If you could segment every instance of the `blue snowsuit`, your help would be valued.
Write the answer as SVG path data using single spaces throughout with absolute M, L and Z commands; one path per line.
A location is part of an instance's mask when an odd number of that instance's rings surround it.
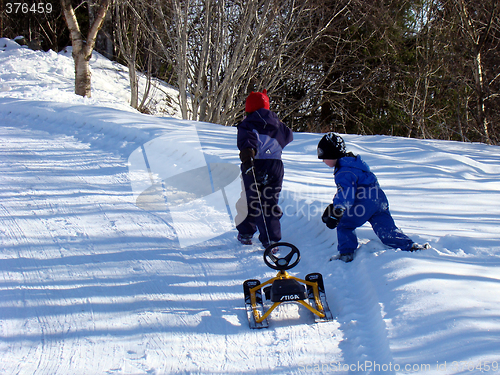
M 279 120 L 278 116 L 273 111 L 262 108 L 251 113 L 238 125 L 237 140 L 237 146 L 241 151 L 249 147 L 257 151 L 254 159 L 254 168 L 257 184 L 255 184 L 253 173 L 246 174 L 242 172 L 242 177 L 245 191 L 248 214 L 242 222 L 236 226 L 239 234 L 252 236 L 259 229 L 259 239 L 266 247 L 270 242 L 278 242 L 281 238 L 281 232 L 280 219 L 282 215 L 281 209 L 278 205 L 279 195 L 281 191 L 284 174 L 284 169 L 281 157 L 283 148 L 293 140 L 293 132 Z M 262 206 L 259 201 L 259 194 L 261 199 Z M 266 220 L 264 226 L 263 214 Z
M 370 170 L 369 166 L 358 156 L 347 156 L 337 160 L 334 172 L 337 191 L 333 200 L 334 207 L 341 207 L 346 210 L 337 227 L 338 249 L 341 254 L 352 253 L 357 249 L 358 241 L 354 230 L 367 222 L 371 224 L 375 233 L 385 245 L 407 251 L 411 249 L 413 241 L 398 228 L 397 228 L 389 211 L 389 204 L 385 194 L 379 185 L 377 178 Z

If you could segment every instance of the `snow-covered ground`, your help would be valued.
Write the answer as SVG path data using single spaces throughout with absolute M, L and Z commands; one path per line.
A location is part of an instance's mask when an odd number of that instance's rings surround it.
M 276 274 L 263 263 L 260 246 L 240 246 L 220 209 L 211 217 L 215 235 L 207 239 L 205 226 L 198 225 L 210 211 L 200 212 L 199 200 L 184 197 L 181 203 L 163 210 L 138 203 L 138 197 L 162 177 L 160 172 L 139 177 L 131 162 L 139 150 L 181 173 L 190 167 L 185 155 L 205 156 L 200 165 L 238 165 L 235 128 L 139 114 L 127 107 L 127 70 L 96 55 L 93 61 L 93 98 L 85 99 L 73 95 L 73 62 L 69 55 L 20 49 L 11 41 L 0 38 L 0 342 L 0 374 L 376 374 L 499 374 L 500 336 L 500 148 L 496 146 L 378 136 L 344 135 L 350 151 L 361 154 L 377 175 L 388 196 L 396 223 L 417 242 L 429 242 L 433 249 L 412 254 L 385 248 L 367 225 L 357 230 L 361 245 L 353 262 L 328 261 L 336 252 L 336 234 L 321 223 L 320 214 L 335 193 L 332 171 L 317 159 L 315 153 L 320 134 L 297 134 L 284 153 L 285 179 L 281 202 L 285 215 L 282 220 L 283 240 L 294 244 L 301 250 L 302 260 L 290 273 L 299 277 L 311 272 L 323 273 L 329 304 L 336 318 L 334 322 L 315 324 L 309 311 L 295 304 L 283 304 L 271 316 L 269 329 L 249 330 L 243 305 L 242 281 L 252 278 L 264 280 Z M 175 142 L 160 143 L 154 154 L 148 153 L 156 140 L 183 133 Z M 226 187 L 226 201 L 231 202 L 235 192 Z M 187 244 L 180 239 L 199 238 Z

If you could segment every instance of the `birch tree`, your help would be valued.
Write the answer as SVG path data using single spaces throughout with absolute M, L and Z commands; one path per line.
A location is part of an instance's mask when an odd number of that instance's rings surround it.
M 152 55 L 150 48 L 149 33 L 145 30 L 143 13 L 147 10 L 147 6 L 141 1 L 134 1 L 122 0 L 115 3 L 115 17 L 116 21 L 115 32 L 118 48 L 128 67 L 131 96 L 130 101 L 130 105 L 134 108 L 142 111 L 146 110 L 145 105 L 151 87 Z M 139 101 L 139 83 L 138 68 L 146 75 L 146 86 L 140 102 Z M 146 62 L 142 64 L 138 62 L 140 59 Z M 140 46 L 144 47 L 139 51 Z
M 86 36 L 83 35 L 73 7 L 71 0 L 61 0 L 61 4 L 65 20 L 70 33 L 73 48 L 72 55 L 75 65 L 75 93 L 80 96 L 91 97 L 91 74 L 89 62 L 94 48 L 98 32 L 102 26 L 105 17 L 109 7 L 111 0 L 99 0 L 96 5 L 98 8 L 93 22 L 90 26 Z

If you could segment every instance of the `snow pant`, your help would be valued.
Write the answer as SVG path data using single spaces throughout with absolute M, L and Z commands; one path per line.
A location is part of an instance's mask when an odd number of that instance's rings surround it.
M 410 251 L 413 241 L 400 230 L 396 225 L 389 211 L 389 204 L 384 192 L 380 189 L 376 189 L 376 192 L 372 192 L 369 196 L 364 196 L 361 198 L 356 197 L 353 206 L 348 208 L 339 223 L 337 227 L 338 249 L 340 254 L 352 253 L 357 249 L 358 243 L 357 237 L 354 230 L 367 222 L 371 224 L 375 233 L 384 244 L 393 248 L 398 248 L 405 251 Z
M 247 216 L 236 227 L 239 233 L 244 236 L 252 236 L 259 230 L 259 239 L 265 247 L 271 242 L 277 242 L 281 240 L 281 230 L 280 219 L 283 215 L 278 203 L 284 175 L 283 161 L 274 159 L 268 159 L 266 160 L 255 160 L 255 180 L 253 172 L 249 172 L 248 174 L 242 173 L 242 177 L 245 194 L 243 194 L 236 206 L 243 204 L 246 200 Z

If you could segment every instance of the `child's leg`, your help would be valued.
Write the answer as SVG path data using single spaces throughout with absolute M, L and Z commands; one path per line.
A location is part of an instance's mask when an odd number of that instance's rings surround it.
M 243 235 L 251 237 L 257 231 L 256 220 L 256 216 L 260 214 L 256 208 L 258 205 L 258 197 L 255 184 L 252 177 L 246 175 L 242 175 L 242 186 L 243 190 L 240 198 L 236 204 L 237 211 L 237 215 L 235 219 L 238 232 Z
M 281 209 L 278 204 L 280 194 L 282 189 L 282 185 L 284 174 L 283 164 L 281 160 L 256 160 L 257 180 L 259 181 L 260 199 L 262 203 L 261 215 L 256 218 L 256 223 L 259 230 L 259 239 L 265 246 L 270 242 L 277 242 L 281 240 L 281 227 L 280 220 L 283 214 Z M 263 181 L 260 177 L 265 175 L 266 177 Z M 262 216 L 263 212 L 265 219 L 265 226 Z
M 340 254 L 352 253 L 358 248 L 358 241 L 355 229 L 361 226 L 367 221 L 371 214 L 362 206 L 358 206 L 363 209 L 359 209 L 355 206 L 348 210 L 341 219 L 337 227 L 338 249 Z
M 396 226 L 394 221 L 388 209 L 375 213 L 369 221 L 371 224 L 375 233 L 385 245 L 395 248 L 398 248 L 405 251 L 409 251 L 412 247 L 413 241 L 407 236 Z
M 281 227 L 280 220 L 283 214 L 281 209 L 278 204 L 280 192 L 282 188 L 280 184 L 276 185 L 269 185 L 264 187 L 261 191 L 262 211 L 265 218 L 265 226 L 262 216 L 258 217 L 256 222 L 259 229 L 259 239 L 263 244 L 267 244 L 269 242 L 277 242 L 281 240 Z
M 338 250 L 340 254 L 344 254 L 353 253 L 357 249 L 358 243 L 357 237 L 355 233 L 355 228 L 349 227 L 339 224 L 336 229 L 337 229 L 338 246 Z

